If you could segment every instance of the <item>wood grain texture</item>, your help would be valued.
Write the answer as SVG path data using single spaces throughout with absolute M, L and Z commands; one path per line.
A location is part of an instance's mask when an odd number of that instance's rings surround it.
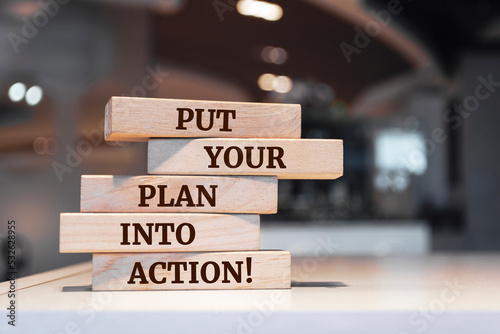
M 83 175 L 81 179 L 81 212 L 134 212 L 209 213 L 264 213 L 271 214 L 277 212 L 277 177 L 259 176 L 238 177 L 232 176 L 217 177 L 209 176 L 155 176 L 151 175 L 143 176 Z M 204 189 L 211 197 L 215 191 L 215 203 L 210 203 L 200 189 Z M 144 190 L 144 197 L 151 197 L 153 190 L 155 195 L 150 199 L 140 197 Z M 164 193 L 162 201 L 161 194 Z
M 132 252 L 172 252 L 217 251 L 260 250 L 260 223 L 259 216 L 254 214 L 241 214 L 237 215 L 221 214 L 185 214 L 163 213 L 61 213 L 60 218 L 60 253 Z M 145 237 L 140 233 L 145 233 Z
M 216 252 L 194 253 L 102 253 L 93 255 L 92 290 L 187 290 L 210 289 L 277 289 L 290 288 L 291 282 L 291 259 L 290 252 L 284 251 L 255 251 L 251 252 Z
M 149 141 L 148 148 L 148 174 L 194 174 L 217 175 L 274 175 L 281 179 L 334 179 L 340 177 L 343 173 L 343 140 L 295 139 L 227 139 L 209 138 L 207 139 L 154 139 Z
M 146 141 L 150 138 L 159 137 L 225 137 L 248 138 L 301 138 L 301 108 L 300 104 L 251 103 L 192 100 L 122 97 L 112 97 L 105 108 L 105 138 L 109 141 Z

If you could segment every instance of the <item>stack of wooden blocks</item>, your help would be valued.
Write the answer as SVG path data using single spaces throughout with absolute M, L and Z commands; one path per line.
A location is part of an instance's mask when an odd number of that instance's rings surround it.
M 301 139 L 301 105 L 113 97 L 106 106 L 105 119 L 105 139 L 112 141 L 148 141 L 148 176 L 83 175 L 81 181 L 81 213 L 62 213 L 60 219 L 60 251 L 65 253 L 86 252 L 93 253 L 93 290 L 243 289 L 262 289 L 291 288 L 291 257 L 288 251 L 260 251 L 260 214 L 277 213 L 277 179 L 335 179 L 343 174 L 343 148 L 341 140 Z

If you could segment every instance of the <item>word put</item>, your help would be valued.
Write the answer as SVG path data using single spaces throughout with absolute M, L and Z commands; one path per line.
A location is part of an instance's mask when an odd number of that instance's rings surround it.
M 176 128 L 178 130 L 187 130 L 185 123 L 191 122 L 194 118 L 196 112 L 196 126 L 199 130 L 204 131 L 208 131 L 212 129 L 214 125 L 214 115 L 217 120 L 222 116 L 222 126 L 218 131 L 231 132 L 232 130 L 229 126 L 229 118 L 236 119 L 236 110 L 212 109 L 207 110 L 209 116 L 208 119 L 208 124 L 203 124 L 203 117 L 204 109 L 197 109 L 193 110 L 189 108 L 177 108 L 178 114 L 178 124 Z

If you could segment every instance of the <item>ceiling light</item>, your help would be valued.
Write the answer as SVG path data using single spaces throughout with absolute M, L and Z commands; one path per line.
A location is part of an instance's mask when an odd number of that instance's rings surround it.
M 276 21 L 281 18 L 283 14 L 283 10 L 279 5 L 263 1 L 253 0 L 240 0 L 237 4 L 237 9 L 240 14 L 247 16 L 251 16 L 264 19 L 270 21 Z
M 16 102 L 17 102 L 21 101 L 24 97 L 26 93 L 26 87 L 23 83 L 19 82 L 18 82 L 14 84 L 9 88 L 8 95 L 11 101 Z
M 262 49 L 261 54 L 262 60 L 263 60 L 268 63 L 272 63 L 280 65 L 286 62 L 288 55 L 287 51 L 283 48 L 270 46 L 267 46 Z
M 43 92 L 41 88 L 38 86 L 31 86 L 26 93 L 26 101 L 28 105 L 33 106 L 37 105 L 41 100 L 43 96 Z
M 293 86 L 292 81 L 289 77 L 285 76 L 278 76 L 273 79 L 272 84 L 273 90 L 279 93 L 287 93 L 291 90 Z
M 257 81 L 259 88 L 265 91 L 272 91 L 273 89 L 273 82 L 276 77 L 274 74 L 267 73 L 260 75 Z

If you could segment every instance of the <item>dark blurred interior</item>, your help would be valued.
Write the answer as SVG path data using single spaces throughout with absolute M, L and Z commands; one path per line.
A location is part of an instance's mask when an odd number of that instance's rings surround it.
M 25 275 L 91 259 L 89 254 L 59 254 L 59 213 L 79 211 L 80 179 L 81 174 L 112 174 L 133 175 L 146 173 L 146 143 L 108 142 L 103 141 L 104 106 L 112 95 L 238 101 L 298 103 L 302 105 L 302 137 L 344 139 L 344 176 L 334 181 L 279 180 L 279 214 L 262 216 L 262 242 L 278 248 L 282 245 L 299 254 L 308 254 L 307 242 L 297 236 L 327 234 L 339 238 L 339 254 L 391 255 L 420 254 L 436 251 L 477 251 L 500 250 L 500 151 L 495 145 L 500 139 L 496 121 L 500 121 L 500 4 L 494 1 L 326 0 L 285 1 L 223 0 L 115 0 L 85 1 L 70 0 L 2 1 L 0 7 L 0 235 L 6 233 L 8 219 L 17 221 L 19 265 Z M 6 264 L 0 263 L 0 275 Z

